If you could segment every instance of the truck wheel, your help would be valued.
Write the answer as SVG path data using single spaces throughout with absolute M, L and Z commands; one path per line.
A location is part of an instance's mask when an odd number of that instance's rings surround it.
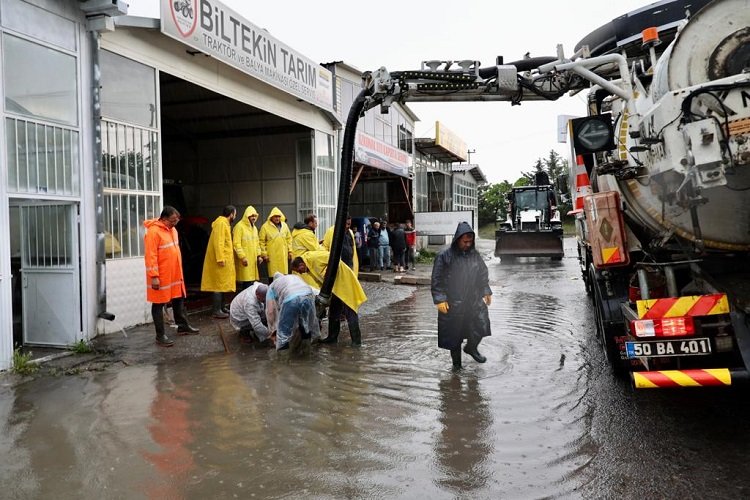
M 595 314 L 597 337 L 602 347 L 607 364 L 610 366 L 615 376 L 623 378 L 627 375 L 626 365 L 620 357 L 620 350 L 614 338 L 616 333 L 613 328 L 607 326 L 605 319 L 605 302 L 603 294 L 596 277 L 596 271 L 592 268 L 589 273 L 588 283 L 592 289 L 592 296 Z

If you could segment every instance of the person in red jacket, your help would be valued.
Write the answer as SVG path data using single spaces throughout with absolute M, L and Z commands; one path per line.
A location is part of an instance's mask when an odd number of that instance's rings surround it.
M 163 312 L 165 304 L 171 302 L 178 333 L 183 334 L 196 334 L 200 331 L 189 324 L 185 311 L 184 300 L 186 293 L 182 269 L 182 262 L 176 226 L 180 219 L 180 213 L 173 207 L 165 205 L 158 219 L 151 219 L 143 221 L 146 231 L 144 239 L 145 245 L 145 261 L 147 280 L 147 300 L 152 303 L 152 315 L 156 331 L 156 344 L 167 347 L 173 345 L 174 341 L 167 336 L 165 332 Z
M 410 266 L 413 271 L 415 267 L 416 239 L 416 231 L 412 225 L 412 220 L 406 220 L 406 226 L 404 230 L 405 234 L 407 249 L 406 247 L 405 259 L 406 269 L 408 270 Z

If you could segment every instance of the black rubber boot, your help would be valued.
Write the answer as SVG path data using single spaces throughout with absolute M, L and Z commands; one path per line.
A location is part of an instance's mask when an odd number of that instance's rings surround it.
M 166 335 L 165 330 L 163 312 L 164 304 L 152 304 L 152 315 L 156 332 L 155 340 L 158 345 L 166 347 L 171 347 L 175 342 Z
M 354 347 L 362 346 L 362 342 L 361 331 L 359 325 L 354 326 L 350 326 L 351 345 Z
M 223 306 L 223 294 L 220 292 L 212 292 L 212 314 L 213 318 L 220 319 L 224 319 L 228 318 L 228 314 L 222 310 Z
M 189 323 L 185 309 L 184 300 L 182 299 L 173 299 L 172 304 L 175 321 L 178 326 L 177 330 L 178 334 L 189 335 L 199 334 L 199 329 L 194 327 Z
M 456 347 L 458 348 L 452 349 L 450 351 L 454 370 L 458 370 L 462 368 L 462 363 L 461 358 L 462 356 L 460 347 Z
M 470 355 L 476 362 L 481 363 L 486 363 L 486 357 L 479 353 L 478 348 L 477 350 L 478 345 L 478 341 L 467 340 L 467 343 L 463 351 Z
M 329 318 L 328 336 L 324 339 L 320 340 L 320 344 L 337 344 L 341 326 L 341 320 L 334 320 L 331 318 Z

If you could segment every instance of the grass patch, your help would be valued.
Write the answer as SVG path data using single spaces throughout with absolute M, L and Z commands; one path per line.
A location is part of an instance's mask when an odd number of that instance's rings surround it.
M 77 354 L 87 354 L 93 352 L 93 350 L 89 342 L 82 339 L 69 347 L 69 350 Z
M 422 264 L 432 264 L 437 254 L 437 253 L 424 248 L 418 251 L 418 255 L 416 257 L 416 262 Z
M 31 375 L 35 373 L 39 370 L 39 365 L 32 362 L 32 356 L 31 352 L 27 353 L 22 352 L 20 347 L 18 347 L 13 351 L 12 368 L 13 372 L 19 375 Z
M 480 238 L 484 239 L 495 240 L 495 235 L 496 226 L 494 223 L 490 223 L 479 227 L 478 234 Z

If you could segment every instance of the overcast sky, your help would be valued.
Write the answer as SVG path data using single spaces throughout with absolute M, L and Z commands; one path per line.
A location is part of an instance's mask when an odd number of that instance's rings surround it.
M 638 0 L 593 0 L 517 2 L 490 2 L 486 0 L 412 0 L 397 2 L 354 2 L 347 0 L 288 1 L 222 0 L 223 4 L 238 12 L 250 22 L 269 31 L 272 36 L 313 60 L 320 62 L 343 61 L 363 71 L 385 66 L 390 71 L 418 69 L 424 60 L 480 60 L 483 66 L 492 65 L 497 55 L 503 55 L 506 62 L 521 59 L 527 51 L 533 56 L 555 55 L 556 45 L 563 44 L 566 55 L 570 55 L 576 43 L 590 32 L 614 18 L 653 2 Z M 551 102 L 528 102 L 513 107 L 508 103 L 414 103 L 408 104 L 420 119 L 415 128 L 415 137 L 434 137 L 434 124 L 437 119 L 464 140 L 472 152 L 471 163 L 478 163 L 490 182 L 515 181 L 522 171 L 530 171 L 537 158 L 546 156 L 551 148 L 568 158 L 568 145 L 557 143 L 557 116 L 585 114 L 583 95 Z M 126 0 L 130 4 L 129 15 L 159 17 L 159 0 Z

